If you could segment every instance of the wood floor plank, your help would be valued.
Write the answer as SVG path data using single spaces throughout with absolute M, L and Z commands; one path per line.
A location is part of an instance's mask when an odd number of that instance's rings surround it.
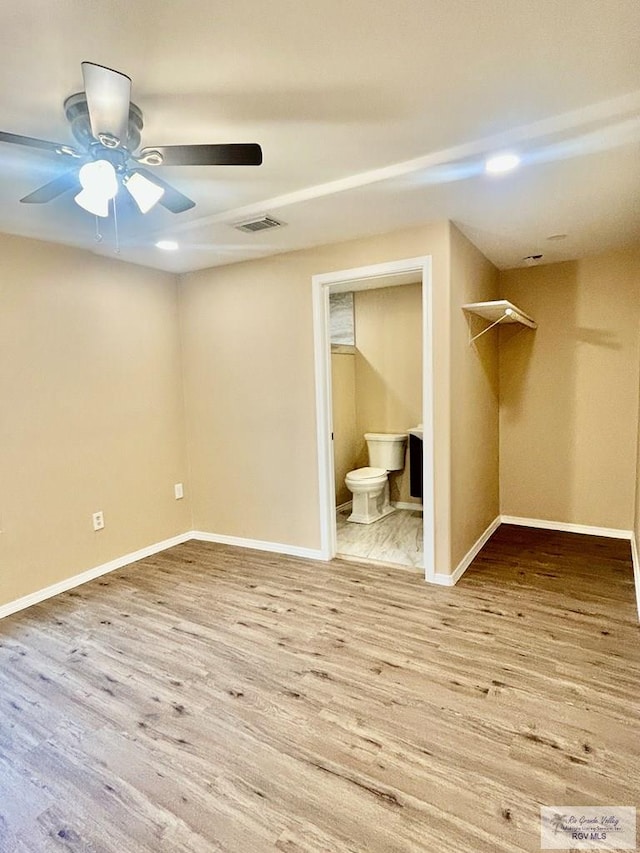
M 539 805 L 584 804 L 640 805 L 640 639 L 628 542 L 503 526 L 495 534 L 454 589 L 432 587 L 408 570 L 338 560 L 330 564 L 191 541 L 10 617 L 0 623 L 0 851 L 10 853 L 51 853 L 64 850 L 86 853 L 248 853 L 264 851 L 362 853 L 441 851 L 503 853 L 539 850 Z

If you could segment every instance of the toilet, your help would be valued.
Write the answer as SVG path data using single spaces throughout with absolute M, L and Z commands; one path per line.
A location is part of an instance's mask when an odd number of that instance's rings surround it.
M 369 466 L 353 470 L 346 475 L 345 484 L 353 496 L 352 511 L 347 521 L 365 524 L 370 524 L 392 513 L 395 508 L 390 504 L 388 475 L 389 471 L 398 471 L 404 469 L 407 435 L 395 433 L 366 433 L 364 437 L 367 443 Z

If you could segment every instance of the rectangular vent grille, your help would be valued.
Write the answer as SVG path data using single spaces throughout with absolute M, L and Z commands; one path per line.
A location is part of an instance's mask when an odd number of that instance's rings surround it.
M 283 226 L 285 224 L 269 216 L 264 216 L 257 219 L 249 221 L 233 224 L 235 229 L 248 233 L 252 233 L 279 227 Z

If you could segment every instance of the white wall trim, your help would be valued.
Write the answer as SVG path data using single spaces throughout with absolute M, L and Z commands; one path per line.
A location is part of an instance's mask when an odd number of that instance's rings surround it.
M 101 576 L 188 541 L 195 540 L 235 546 L 317 560 L 325 559 L 320 550 L 264 541 L 210 533 L 192 530 L 151 545 L 72 576 L 40 590 L 0 606 L 0 620 L 12 614 L 93 580 Z
M 190 538 L 200 541 L 229 545 L 238 547 L 270 552 L 316 560 L 326 560 L 321 549 L 313 549 L 268 541 L 258 540 L 200 531 L 191 531 Z
M 454 576 L 452 575 L 439 572 L 436 572 L 428 582 L 435 585 L 446 586 L 451 587 L 455 585 Z
M 458 581 L 466 570 L 489 539 L 498 528 L 502 520 L 500 515 L 495 518 L 471 547 L 462 559 L 452 574 L 439 573 L 435 573 L 432 583 L 445 586 L 454 586 Z
M 633 537 L 633 531 L 615 528 L 608 528 L 538 519 L 502 515 L 500 519 L 502 523 L 528 527 L 589 535 L 631 540 Z
M 111 572 L 188 541 L 195 540 L 220 544 L 324 561 L 328 559 L 322 550 L 272 542 L 198 531 L 188 531 L 115 559 L 73 576 L 40 590 L 0 606 L 0 619 L 27 608 Z M 635 532 L 612 528 L 605 528 L 507 516 L 498 516 L 479 537 L 460 562 L 452 574 L 434 572 L 427 582 L 444 586 L 454 586 L 501 523 L 630 540 L 638 614 L 640 620 L 640 557 Z
M 344 511 L 353 509 L 352 508 L 352 500 L 349 500 L 337 506 L 336 507 L 336 512 Z
M 635 588 L 637 608 L 639 620 L 640 620 L 640 558 L 637 539 L 635 533 L 632 532 L 631 541 L 632 560 L 633 566 Z
M 424 508 L 422 503 L 418 503 L 398 501 L 391 501 L 392 506 L 398 509 L 418 511 L 423 513 Z
M 95 579 L 103 575 L 185 542 L 193 538 L 192 532 L 186 532 L 125 555 L 65 579 L 47 587 L 0 606 L 0 619 L 39 603 L 45 600 Z

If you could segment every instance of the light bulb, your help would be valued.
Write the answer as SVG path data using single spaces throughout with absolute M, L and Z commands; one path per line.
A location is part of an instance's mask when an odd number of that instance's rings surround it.
M 497 174 L 509 171 L 517 167 L 520 163 L 520 156 L 511 152 L 506 152 L 487 159 L 485 165 L 485 171 L 490 174 Z
M 164 195 L 164 188 L 153 182 L 138 172 L 134 172 L 124 179 L 124 184 L 140 210 L 144 214 L 148 212 L 159 200 Z

